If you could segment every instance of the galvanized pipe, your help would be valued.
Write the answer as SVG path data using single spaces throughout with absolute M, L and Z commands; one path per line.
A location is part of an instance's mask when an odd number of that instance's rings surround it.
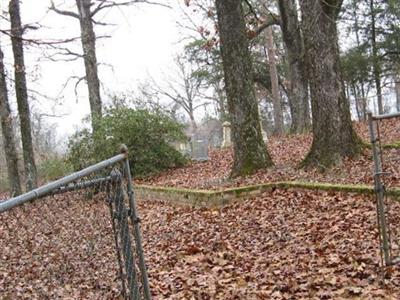
M 368 114 L 373 117 L 371 118 L 374 120 L 376 120 L 390 119 L 393 118 L 400 117 L 400 112 L 395 113 L 387 114 L 377 115 L 373 116 L 372 113 L 370 113 Z
M 115 181 L 116 186 L 115 189 L 115 207 L 117 215 L 118 223 L 119 224 L 118 229 L 120 237 L 125 268 L 126 273 L 126 277 L 129 289 L 129 300 L 140 300 L 140 294 L 139 287 L 137 283 L 136 266 L 135 268 L 134 256 L 132 250 L 132 245 L 130 235 L 128 219 L 128 215 L 126 207 L 124 203 L 124 190 L 122 180 L 122 174 L 117 170 L 112 176 Z
M 79 179 L 101 170 L 105 168 L 113 165 L 124 160 L 127 154 L 120 154 L 108 159 L 103 161 L 77 172 L 71 174 L 67 176 L 38 188 L 19 196 L 0 202 L 0 213 L 4 212 L 10 209 L 23 204 L 29 201 L 35 200 L 48 194 L 54 190 L 66 185 Z
M 382 245 L 385 264 L 387 266 L 391 265 L 390 246 L 387 226 L 386 221 L 385 207 L 384 198 L 384 187 L 382 181 L 381 182 L 382 168 L 381 161 L 378 153 L 377 142 L 374 126 L 374 119 L 371 112 L 368 116 L 370 136 L 372 147 L 373 156 L 374 162 L 374 178 L 375 190 L 377 198 L 377 203 L 378 223 L 380 235 L 382 239 Z
M 49 193 L 48 195 L 52 195 L 59 194 L 71 191 L 75 191 L 77 190 L 84 189 L 101 185 L 108 182 L 111 182 L 112 180 L 110 176 L 99 178 L 98 178 L 81 182 L 74 184 L 70 184 L 63 186 L 60 187 L 56 190 Z
M 131 212 L 130 216 L 132 222 L 134 226 L 135 234 L 136 250 L 139 261 L 139 267 L 141 272 L 144 295 L 144 300 L 151 300 L 151 296 L 148 277 L 147 270 L 145 262 L 144 253 L 142 246 L 140 226 L 139 221 L 140 221 L 137 213 L 132 180 L 128 156 L 128 150 L 126 146 L 122 144 L 121 149 L 121 153 L 125 154 L 124 167 L 125 168 L 124 172 L 126 177 L 127 185 L 127 190 L 129 198 L 129 203 Z

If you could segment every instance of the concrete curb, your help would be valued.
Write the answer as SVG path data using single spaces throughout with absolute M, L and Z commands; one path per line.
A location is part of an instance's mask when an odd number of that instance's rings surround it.
M 229 204 L 238 200 L 255 196 L 272 189 L 308 190 L 325 191 L 339 192 L 374 195 L 374 187 L 366 185 L 358 185 L 304 182 L 289 181 L 287 182 L 278 182 L 254 185 L 234 188 L 230 188 L 220 191 L 199 190 L 193 189 L 177 188 L 142 185 L 135 185 L 135 193 L 139 199 L 148 200 L 164 200 L 173 204 L 184 205 L 199 207 L 218 207 Z M 400 188 L 387 190 L 387 195 L 397 200 L 400 200 Z

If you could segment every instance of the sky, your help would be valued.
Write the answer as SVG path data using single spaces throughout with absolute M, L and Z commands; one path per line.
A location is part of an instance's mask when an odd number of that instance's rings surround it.
M 173 57 L 181 50 L 181 34 L 176 22 L 179 17 L 178 0 L 173 0 L 169 3 L 176 9 L 170 9 L 154 5 L 136 4 L 132 6 L 116 8 L 105 12 L 98 16 L 97 20 L 104 22 L 115 24 L 110 26 L 99 26 L 95 28 L 96 35 L 107 35 L 111 38 L 101 39 L 97 42 L 97 56 L 99 64 L 99 76 L 102 83 L 103 101 L 107 103 L 107 94 L 115 92 L 127 92 L 135 90 L 137 84 L 144 81 L 150 77 L 157 79 L 170 70 L 173 63 Z M 82 127 L 82 119 L 89 114 L 89 105 L 86 89 L 86 85 L 83 81 L 78 87 L 78 98 L 75 94 L 74 89 L 76 80 L 70 80 L 68 85 L 64 88 L 66 82 L 70 76 L 81 77 L 84 73 L 83 61 L 69 62 L 53 62 L 46 59 L 41 47 L 33 46 L 26 46 L 25 59 L 27 67 L 28 85 L 32 99 L 32 110 L 59 117 L 45 117 L 46 122 L 57 125 L 57 134 L 60 139 L 65 139 L 78 128 Z M 40 22 L 40 28 L 26 33 L 26 37 L 44 40 L 49 40 L 78 37 L 80 33 L 78 20 L 47 11 L 50 4 L 49 0 L 25 0 L 20 3 L 23 24 Z M 12 67 L 12 59 L 9 38 L 2 34 L 0 41 L 5 53 L 7 64 Z M 64 1 L 58 0 L 55 4 L 60 4 L 60 8 L 76 11 L 75 1 L 69 0 Z M 75 51 L 81 51 L 81 46 L 79 42 L 68 46 Z M 7 9 L 8 0 L 0 0 L 2 11 Z M 8 23 L 1 18 L 0 24 L 1 28 L 10 28 Z M 10 99 L 15 110 L 15 100 L 12 91 Z

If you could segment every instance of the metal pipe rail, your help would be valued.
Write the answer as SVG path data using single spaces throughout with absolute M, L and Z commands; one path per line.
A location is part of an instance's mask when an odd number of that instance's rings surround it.
M 127 158 L 127 153 L 122 153 L 111 158 L 103 161 L 77 172 L 71 174 L 58 180 L 49 183 L 45 185 L 22 195 L 0 202 L 0 214 L 8 210 L 28 202 L 50 194 L 54 190 L 64 187 L 73 182 L 79 179 L 101 170 L 122 161 Z
M 400 117 L 400 112 L 396 112 L 398 113 L 385 114 L 379 115 L 372 115 L 372 113 L 369 113 L 369 114 L 373 121 L 374 120 L 378 120 L 389 119 L 393 118 Z
M 77 190 L 89 188 L 104 185 L 102 184 L 108 183 L 113 181 L 110 175 L 106 177 L 103 177 L 89 180 L 76 183 L 77 184 L 70 184 L 63 186 L 60 187 L 56 190 L 46 195 L 53 195 L 60 194 L 71 191 L 77 191 Z
M 15 207 L 36 199 L 56 194 L 88 188 L 102 187 L 103 184 L 107 184 L 111 182 L 115 183 L 114 188 L 108 190 L 108 198 L 113 193 L 115 193 L 109 204 L 115 238 L 118 261 L 119 261 L 124 298 L 131 299 L 140 299 L 143 292 L 143 299 L 147 300 L 151 300 L 151 296 L 141 239 L 140 226 L 140 220 L 136 210 L 135 200 L 132 179 L 128 156 L 128 149 L 125 145 L 121 145 L 120 150 L 120 154 L 55 181 L 38 188 L 22 195 L 0 202 L 0 213 L 4 212 Z M 117 170 L 109 175 L 102 175 L 103 177 L 85 180 L 82 178 L 118 164 L 122 172 Z M 133 235 L 136 246 L 137 262 L 141 275 L 141 284 L 142 292 L 140 292 L 140 285 L 136 276 L 136 265 L 130 238 L 130 228 L 132 226 L 134 231 Z M 129 294 L 125 292 L 125 275 L 129 283 Z M 120 173 L 118 182 L 113 174 L 116 172 Z M 125 204 L 125 190 L 128 197 L 128 205 Z M 124 258 L 125 274 L 122 274 L 123 270 L 122 257 Z M 123 246 L 119 247 L 118 239 L 120 239 Z M 128 221 L 128 216 L 130 217 L 131 226 Z M 125 180 L 123 183 L 122 176 Z M 84 180 L 77 182 L 80 179 Z
M 376 121 L 400 117 L 400 113 L 387 114 L 374 116 L 370 111 L 368 114 L 368 121 L 374 165 L 374 181 L 376 200 L 376 207 L 378 231 L 381 258 L 382 262 L 382 266 L 389 266 L 400 263 L 400 257 L 392 257 L 392 250 L 390 229 L 390 225 L 387 219 L 388 208 L 385 202 L 386 196 L 386 191 L 384 182 L 382 178 L 388 172 L 384 172 L 382 162 L 381 142 L 379 130 L 379 122 L 374 122 Z

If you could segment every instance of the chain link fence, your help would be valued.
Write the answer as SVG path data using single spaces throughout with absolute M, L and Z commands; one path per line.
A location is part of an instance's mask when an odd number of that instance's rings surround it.
M 54 299 L 59 298 L 82 299 L 151 299 L 150 291 L 140 232 L 140 220 L 137 213 L 135 199 L 126 147 L 122 147 L 121 154 L 50 183 L 20 196 L 0 202 L 0 246 L 1 250 L 0 279 L 0 294 L 3 299 Z
M 393 170 L 388 169 L 387 162 L 389 158 L 385 156 L 385 152 L 383 148 L 383 138 L 380 132 L 380 123 L 393 118 L 400 118 L 400 113 L 396 113 L 383 115 L 373 115 L 370 112 L 368 116 L 370 137 L 374 163 L 374 181 L 376 204 L 376 208 L 378 231 L 378 235 L 380 244 L 381 266 L 386 267 L 400 263 L 400 233 L 398 212 L 392 209 L 393 201 L 387 197 L 386 189 L 391 187 L 388 178 L 394 176 Z

